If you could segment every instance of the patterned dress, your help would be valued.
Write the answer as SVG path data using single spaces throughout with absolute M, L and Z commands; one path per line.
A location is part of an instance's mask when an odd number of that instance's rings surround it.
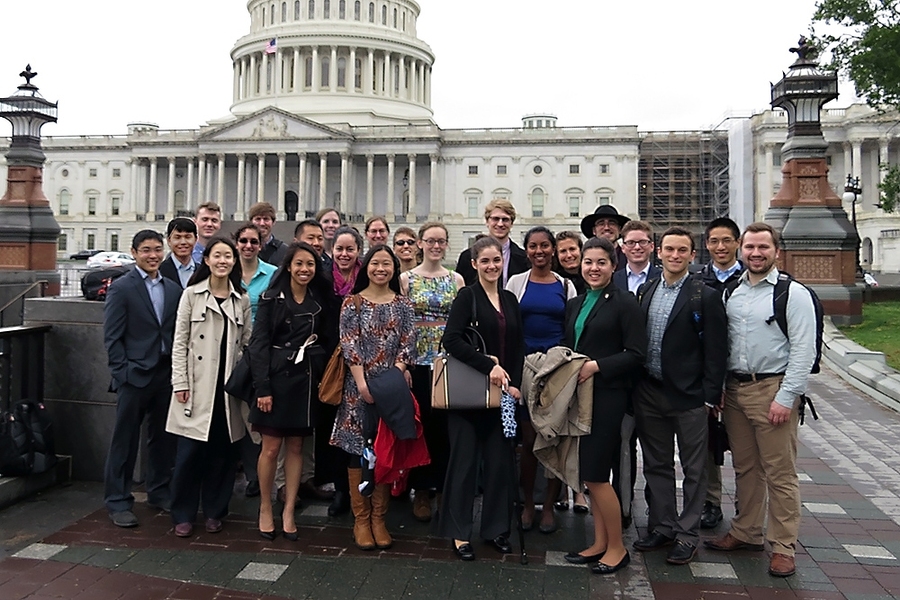
M 330 443 L 353 455 L 361 455 L 363 450 L 363 406 L 365 402 L 360 395 L 355 380 L 350 371 L 349 366 L 362 365 L 367 378 L 378 375 L 398 363 L 413 364 L 415 348 L 414 309 L 408 298 L 398 295 L 390 303 L 376 304 L 363 298 L 358 312 L 350 295 L 344 300 L 340 317 L 340 341 L 348 368 L 345 376 L 342 401 L 338 409 Z
M 436 356 L 440 351 L 440 343 L 451 306 L 458 291 L 455 273 L 451 270 L 447 275 L 438 277 L 425 277 L 408 271 L 408 296 L 414 307 L 416 320 L 416 365 L 432 365 Z

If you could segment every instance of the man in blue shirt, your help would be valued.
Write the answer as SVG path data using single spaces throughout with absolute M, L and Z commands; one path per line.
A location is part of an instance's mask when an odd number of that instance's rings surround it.
M 196 268 L 197 264 L 194 260 L 192 254 L 197 238 L 197 227 L 193 220 L 183 217 L 178 217 L 169 222 L 166 232 L 166 240 L 171 251 L 169 256 L 160 264 L 159 270 L 161 275 L 175 281 L 182 289 L 186 287 Z

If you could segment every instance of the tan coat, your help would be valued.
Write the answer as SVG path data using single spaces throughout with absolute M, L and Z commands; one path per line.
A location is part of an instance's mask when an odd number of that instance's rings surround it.
M 250 337 L 252 320 L 249 297 L 231 288 L 231 296 L 220 306 L 210 291 L 207 280 L 186 288 L 178 305 L 172 354 L 172 376 L 173 396 L 171 400 L 166 427 L 167 432 L 201 441 L 208 441 L 219 367 L 223 318 L 228 320 L 224 377 L 226 382 Z M 245 428 L 241 413 L 242 401 L 226 394 L 226 415 L 232 443 L 245 435 Z M 190 398 L 185 405 L 175 400 L 174 391 L 190 391 Z M 185 415 L 185 409 L 190 409 L 191 417 Z

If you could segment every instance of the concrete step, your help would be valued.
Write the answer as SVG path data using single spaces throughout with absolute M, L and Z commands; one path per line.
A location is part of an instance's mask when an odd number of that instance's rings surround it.
M 43 473 L 19 477 L 0 477 L 0 509 L 13 505 L 26 498 L 61 483 L 67 483 L 71 481 L 72 460 L 71 456 L 59 455 L 57 464 L 55 468 Z

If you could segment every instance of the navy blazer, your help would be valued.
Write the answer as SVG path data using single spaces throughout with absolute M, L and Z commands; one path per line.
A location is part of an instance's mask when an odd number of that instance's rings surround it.
M 108 362 L 112 378 L 110 389 L 114 392 L 125 383 L 137 387 L 145 387 L 151 383 L 161 359 L 163 345 L 171 354 L 173 341 L 177 308 L 182 292 L 180 285 L 163 276 L 164 306 L 162 324 L 158 320 L 143 278 L 137 268 L 132 268 L 129 272 L 117 279 L 110 285 L 104 307 L 104 342 L 108 355 Z
M 614 272 L 613 277 L 613 282 L 615 286 L 623 291 L 628 292 L 627 275 L 626 269 L 624 267 Z M 651 262 L 645 283 L 661 276 L 662 273 L 661 268 Z
M 689 279 L 683 285 L 668 318 L 662 341 L 661 354 L 662 375 L 668 398 L 675 409 L 684 410 L 700 407 L 705 403 L 719 405 L 725 377 L 728 351 L 727 338 L 727 318 L 721 294 L 707 285 L 700 285 L 701 295 L 702 326 L 698 328 L 690 303 L 694 284 L 690 279 L 697 279 L 702 282 L 698 275 L 689 275 Z M 660 279 L 656 278 L 644 284 L 640 304 L 646 319 L 648 316 L 651 302 L 660 285 Z

